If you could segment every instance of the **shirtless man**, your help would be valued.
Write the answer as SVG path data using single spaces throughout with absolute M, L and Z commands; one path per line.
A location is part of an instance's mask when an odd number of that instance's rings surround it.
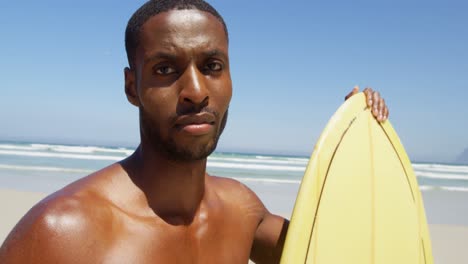
M 9 263 L 183 263 L 217 264 L 222 263 L 247 263 L 249 258 L 258 263 L 278 263 L 288 222 L 281 217 L 271 214 L 253 192 L 235 180 L 211 176 L 206 173 L 207 156 L 213 152 L 225 125 L 232 90 L 229 66 L 227 31 L 223 20 L 213 8 L 201 0 L 187 1 L 152 1 L 141 7 L 130 20 L 126 32 L 126 45 L 130 68 L 125 68 L 125 91 L 129 102 L 139 108 L 141 143 L 134 153 L 126 159 L 101 170 L 71 184 L 46 198 L 31 209 L 14 228 L 0 249 L 0 263 Z M 377 92 L 367 89 L 366 94 L 375 116 L 381 121 L 387 118 L 389 112 Z

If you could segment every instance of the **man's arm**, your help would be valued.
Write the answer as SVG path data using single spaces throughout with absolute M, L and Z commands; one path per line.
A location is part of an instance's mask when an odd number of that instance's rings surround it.
M 267 263 L 279 263 L 283 249 L 289 222 L 288 220 L 276 215 L 272 214 L 265 210 L 265 214 L 257 229 L 251 253 L 251 258 L 254 262 L 258 264 Z

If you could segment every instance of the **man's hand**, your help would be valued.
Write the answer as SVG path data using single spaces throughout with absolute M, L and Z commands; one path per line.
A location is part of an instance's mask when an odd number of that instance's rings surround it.
M 375 91 L 374 92 L 371 88 L 367 88 L 363 90 L 363 92 L 366 96 L 367 105 L 371 108 L 373 116 L 380 122 L 383 122 L 388 119 L 389 113 L 389 111 L 385 103 L 385 100 L 381 97 L 379 92 Z M 357 86 L 345 97 L 345 101 L 346 100 L 355 94 L 359 92 L 359 87 Z

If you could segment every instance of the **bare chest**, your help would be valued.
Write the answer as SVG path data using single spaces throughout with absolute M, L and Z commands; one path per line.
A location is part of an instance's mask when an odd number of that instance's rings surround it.
M 188 225 L 171 225 L 166 223 L 150 224 L 146 222 L 128 221 L 122 231 L 114 235 L 110 243 L 103 263 L 179 263 L 184 264 L 188 263 L 199 264 L 221 263 L 244 264 L 248 262 L 256 228 L 256 223 L 239 215 L 235 216 L 227 214 L 223 217 L 217 217 Z

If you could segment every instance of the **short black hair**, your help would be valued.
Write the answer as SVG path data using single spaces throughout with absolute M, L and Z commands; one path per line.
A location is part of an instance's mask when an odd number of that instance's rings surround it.
M 152 17 L 160 13 L 172 10 L 181 10 L 194 9 L 210 13 L 218 19 L 222 24 L 227 38 L 228 38 L 228 33 L 226 24 L 220 14 L 208 3 L 202 0 L 150 0 L 140 7 L 132 16 L 128 22 L 125 33 L 125 44 L 128 61 L 131 68 L 134 68 L 134 61 L 136 53 L 136 49 L 139 44 L 139 36 L 142 25 Z

